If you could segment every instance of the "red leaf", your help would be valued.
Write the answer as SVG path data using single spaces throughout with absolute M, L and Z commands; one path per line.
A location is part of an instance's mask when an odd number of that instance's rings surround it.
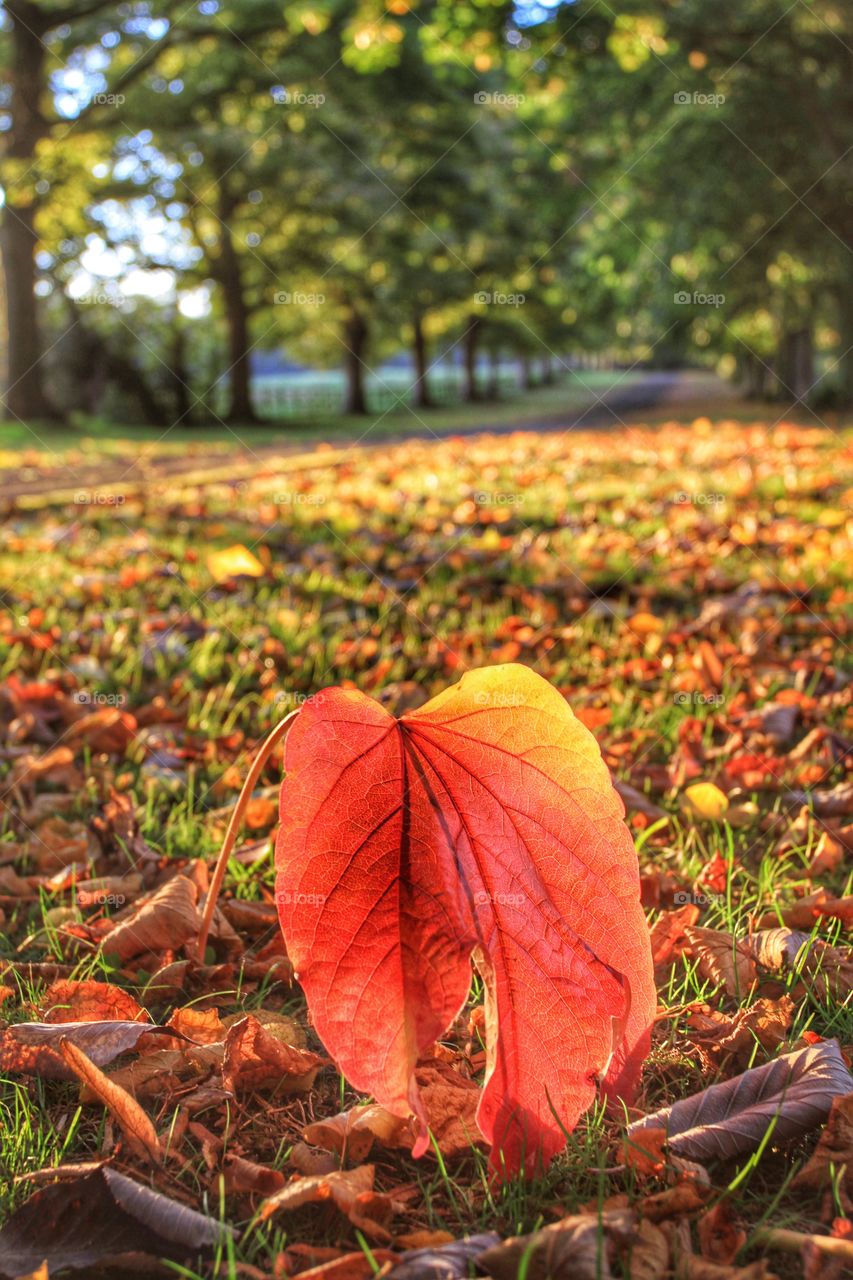
M 396 1115 L 415 1114 L 421 1124 L 415 1155 L 426 1150 L 428 1117 L 415 1080 L 415 1063 L 450 1026 L 467 1000 L 473 955 L 487 985 L 488 1068 L 477 1119 L 498 1170 L 530 1169 L 562 1148 L 564 1140 L 553 1110 L 568 1129 L 593 1101 L 600 1076 L 608 1093 L 629 1098 L 647 1048 L 655 1004 L 649 938 L 640 904 L 637 860 L 618 800 L 595 740 L 549 683 L 521 665 L 504 665 L 473 672 L 431 702 L 396 721 L 378 704 L 355 690 L 329 689 L 305 703 L 287 739 L 277 856 L 277 900 L 287 948 L 307 997 L 317 1032 L 350 1081 Z

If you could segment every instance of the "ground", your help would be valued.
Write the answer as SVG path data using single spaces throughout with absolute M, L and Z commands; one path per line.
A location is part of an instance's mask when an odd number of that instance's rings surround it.
M 178 1008 L 293 1018 L 311 1049 L 318 1050 L 298 987 L 290 983 L 271 904 L 278 759 L 266 766 L 225 881 L 222 924 L 200 966 L 167 933 L 145 953 L 117 961 L 106 946 L 113 922 L 178 868 L 201 892 L 256 745 L 283 714 L 326 685 L 351 683 L 394 709 L 415 705 L 480 665 L 522 661 L 553 682 L 594 735 L 626 799 L 656 951 L 660 1012 L 637 1106 L 643 1113 L 821 1037 L 853 1049 L 849 991 L 834 977 L 848 954 L 850 873 L 851 809 L 827 800 L 850 775 L 851 437 L 844 424 L 700 414 L 670 422 L 663 406 L 650 425 L 634 412 L 615 428 L 410 440 L 367 452 L 336 449 L 293 460 L 271 449 L 256 458 L 235 444 L 218 479 L 158 475 L 130 489 L 57 483 L 63 463 L 78 467 L 88 447 L 62 440 L 26 453 L 38 505 L 10 510 L 0 541 L 3 838 L 0 844 L 4 1018 L 10 1023 L 58 1017 L 49 984 L 90 978 L 123 989 L 160 1024 Z M 415 1161 L 404 1151 L 375 1145 L 376 1190 L 398 1198 L 388 1240 L 368 1239 L 339 1212 L 315 1206 L 257 1221 L 258 1194 L 226 1189 L 221 1176 L 234 1154 L 290 1174 L 304 1125 L 359 1101 L 332 1067 L 324 1067 L 307 1090 L 288 1097 L 261 1087 L 227 1101 L 205 1076 L 164 1073 L 137 1094 L 168 1153 L 159 1168 L 142 1159 L 101 1104 L 81 1103 L 78 1085 L 9 1070 L 0 1087 L 4 1218 L 34 1190 L 25 1176 L 58 1163 L 89 1161 L 117 1149 L 114 1166 L 240 1229 L 224 1274 L 239 1274 L 234 1258 L 269 1275 L 283 1249 L 291 1270 L 322 1258 L 321 1247 L 391 1249 L 417 1232 L 527 1231 L 590 1201 L 624 1193 L 638 1203 L 665 1183 L 624 1162 L 621 1117 L 593 1112 L 543 1179 L 490 1186 L 479 1150 Z M 734 1187 L 747 1238 L 738 1261 L 757 1257 L 752 1233 L 763 1225 L 825 1230 L 824 1193 L 789 1189 L 815 1135 L 728 1162 L 709 1162 L 713 1204 Z M 772 926 L 801 928 L 835 947 L 822 972 L 745 960 L 735 943 Z M 473 1080 L 484 1069 L 476 985 L 468 1012 L 448 1034 L 440 1056 Z M 778 1275 L 799 1274 L 796 1262 L 773 1258 Z M 685 794 L 697 782 L 714 784 L 713 792 Z M 212 1262 L 177 1273 L 209 1275 Z

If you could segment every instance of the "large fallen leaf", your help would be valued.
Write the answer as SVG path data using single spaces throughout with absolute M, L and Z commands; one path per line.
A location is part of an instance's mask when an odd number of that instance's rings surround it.
M 0 1230 L 0 1278 L 12 1280 L 47 1263 L 50 1275 L 66 1270 L 87 1271 L 109 1259 L 127 1253 L 141 1253 L 157 1258 L 183 1259 L 213 1248 L 231 1232 L 227 1227 L 105 1166 L 83 1176 L 54 1183 L 38 1191 L 12 1215 Z
M 69 1079 L 73 1076 L 59 1051 L 60 1041 L 66 1040 L 81 1048 L 96 1066 L 106 1065 L 121 1054 L 136 1047 L 142 1037 L 159 1031 L 144 1021 L 97 1021 L 14 1024 L 0 1031 L 0 1072 L 34 1074 L 50 1079 Z
M 827 1117 L 834 1096 L 853 1092 L 853 1079 L 834 1039 L 780 1057 L 646 1116 L 628 1127 L 628 1139 L 645 1129 L 665 1129 L 670 1152 L 692 1160 L 727 1159 L 757 1148 L 772 1123 L 774 1142 L 788 1142 L 814 1129 Z
M 396 1115 L 416 1114 L 420 1129 L 415 1154 L 426 1151 L 429 1114 L 415 1080 L 415 1063 L 453 1022 L 468 996 L 473 956 L 487 987 L 488 1064 L 478 1119 L 497 1170 L 530 1169 L 562 1148 L 565 1134 L 594 1099 L 599 1079 L 609 1094 L 630 1098 L 648 1045 L 655 1004 L 648 934 L 640 905 L 638 864 L 619 801 L 593 736 L 575 719 L 559 692 L 524 666 L 505 665 L 474 672 L 426 705 L 396 721 L 379 704 L 353 690 L 329 689 L 304 704 L 288 736 L 277 848 L 277 901 L 287 949 L 305 990 L 317 1032 L 350 1081 Z
M 197 934 L 202 920 L 196 904 L 198 893 L 195 883 L 188 876 L 178 875 L 160 888 L 148 899 L 139 905 L 105 937 L 102 945 L 105 953 L 124 961 L 147 952 L 159 952 L 168 949 L 175 950 Z

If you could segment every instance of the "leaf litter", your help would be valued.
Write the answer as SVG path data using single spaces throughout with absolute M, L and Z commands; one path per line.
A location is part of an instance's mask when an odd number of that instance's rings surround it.
M 70 1205 L 96 1245 L 108 1204 L 124 1225 L 109 1249 L 169 1256 L 224 1275 L 224 1248 L 261 1274 L 370 1276 L 355 1222 L 324 1187 L 357 1174 L 355 1218 L 379 1230 L 370 1247 L 377 1266 L 408 1276 L 468 1274 L 468 1257 L 484 1275 L 529 1264 L 582 1277 L 595 1238 L 597 1274 L 759 1276 L 793 1249 L 826 1262 L 830 1244 L 849 1248 L 844 1226 L 849 1098 L 853 811 L 851 739 L 849 524 L 824 515 L 850 506 L 851 457 L 835 436 L 793 425 L 699 423 L 631 429 L 617 458 L 605 437 L 589 434 L 417 443 L 299 473 L 310 502 L 275 507 L 285 481 L 272 463 L 242 488 L 236 514 L 230 485 L 166 488 L 133 498 L 120 513 L 77 509 L 9 520 L 0 536 L 0 564 L 11 571 L 0 637 L 9 654 L 0 683 L 0 909 L 3 913 L 2 1100 L 9 1122 L 25 1113 L 53 1139 L 24 1142 L 8 1154 L 0 1262 L 35 1271 L 43 1260 L 21 1252 L 21 1231 Z M 435 1090 L 435 1149 L 413 1162 L 411 1127 L 339 1079 L 307 1013 L 278 929 L 272 861 L 278 762 L 267 764 L 233 854 L 205 954 L 194 950 L 213 858 L 255 748 L 273 724 L 330 684 L 361 690 L 398 715 L 415 711 L 468 670 L 507 662 L 529 665 L 553 685 L 596 738 L 622 798 L 637 845 L 655 963 L 658 1009 L 650 1058 L 629 1121 L 594 1108 L 543 1180 L 497 1192 L 484 1176 L 485 1152 L 470 1122 L 487 1063 L 482 987 L 415 1070 L 422 1093 Z M 749 1104 L 705 1126 L 709 1095 L 728 1086 L 731 1098 L 765 1100 L 748 1149 L 678 1147 L 680 1137 L 756 1111 Z M 114 1193 L 121 1178 L 144 1190 L 166 1215 L 200 1214 L 186 1232 L 159 1229 Z M 645 1173 L 624 1159 L 624 1138 L 654 1120 Z M 707 1226 L 712 1198 L 738 1203 L 741 1227 Z M 52 1265 L 77 1265 L 82 1240 L 56 1232 Z M 712 470 L 720 502 L 691 502 L 696 472 Z M 236 1234 L 228 1246 L 209 1208 L 221 1199 Z M 783 1119 L 793 1096 L 811 1117 L 788 1133 Z M 279 1195 L 287 1206 L 259 1227 L 260 1205 Z M 777 1225 L 756 1224 L 781 1187 Z M 684 1103 L 699 1121 L 680 1128 L 670 1119 Z M 412 1241 L 444 1233 L 420 1258 Z M 199 531 L 218 561 L 196 554 Z

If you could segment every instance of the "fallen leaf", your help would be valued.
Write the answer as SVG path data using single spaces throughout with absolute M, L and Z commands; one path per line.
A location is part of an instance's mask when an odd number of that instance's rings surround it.
M 755 958 L 748 941 L 736 940 L 731 933 L 693 926 L 685 928 L 685 936 L 693 956 L 697 961 L 697 971 L 700 977 L 718 986 L 723 985 L 728 995 L 743 997 L 747 995 L 758 977 Z
M 796 1187 L 820 1188 L 828 1185 L 841 1174 L 847 1193 L 853 1193 L 853 1092 L 848 1092 L 833 1099 L 826 1125 L 808 1162 L 796 1175 L 792 1185 Z
M 399 1254 L 390 1250 L 372 1249 L 370 1258 L 364 1251 L 353 1252 L 299 1272 L 299 1280 L 371 1280 L 376 1273 L 376 1267 L 382 1268 L 387 1264 L 395 1264 L 398 1260 Z
M 699 782 L 687 787 L 683 794 L 686 812 L 692 816 L 710 820 L 719 820 L 724 817 L 729 806 L 728 798 L 715 784 L 707 782 Z
M 230 1153 L 225 1160 L 223 1175 L 224 1186 L 226 1193 L 253 1193 L 269 1196 L 285 1185 L 285 1177 L 279 1170 L 261 1165 L 255 1162 Z
M 411 1130 L 409 1120 L 395 1116 L 376 1103 L 365 1106 L 356 1107 L 329 1118 L 313 1122 L 302 1131 L 306 1142 L 336 1154 L 350 1163 L 357 1164 L 366 1159 L 376 1140 L 382 1145 L 394 1147 L 411 1144 Z
M 225 1040 L 227 1030 L 215 1009 L 202 1009 L 192 1006 L 174 1009 L 165 1025 L 196 1044 L 213 1044 Z
M 0 1031 L 0 1071 L 16 1074 L 30 1074 L 49 1079 L 72 1079 L 59 1048 L 61 1040 L 67 1040 L 85 1051 L 88 1058 L 98 1066 L 106 1065 L 121 1054 L 136 1047 L 141 1038 L 159 1030 L 144 1021 L 99 1021 L 13 1024 Z
M 134 715 L 114 707 L 102 707 L 80 718 L 66 731 L 65 740 L 71 747 L 83 742 L 94 751 L 123 755 L 136 735 L 138 726 Z
M 319 1067 L 325 1061 L 321 1056 L 286 1043 L 277 1038 L 252 1015 L 246 1015 L 230 1027 L 225 1037 L 222 1076 L 225 1087 L 235 1093 L 263 1089 L 274 1089 L 284 1094 L 304 1092 L 311 1088 Z
M 146 900 L 136 905 L 131 914 L 115 926 L 104 938 L 102 948 L 106 954 L 124 961 L 148 952 L 157 953 L 167 949 L 175 950 L 197 934 L 201 923 L 201 916 L 196 904 L 198 893 L 195 883 L 188 876 L 176 875 Z
M 92 980 L 59 980 L 48 987 L 40 1002 L 43 1017 L 46 1022 L 53 1023 L 90 1022 L 115 1020 L 150 1022 L 150 1017 L 129 992 L 113 984 Z
M 686 929 L 698 920 L 700 912 L 697 904 L 689 903 L 673 911 L 662 911 L 650 931 L 650 938 L 654 968 L 670 963 L 680 944 L 686 943 Z
M 96 852 L 96 842 L 85 823 L 77 821 L 70 822 L 59 816 L 52 816 L 40 823 L 29 844 L 28 851 L 40 873 L 50 873 L 76 863 L 86 863 Z
M 611 1280 L 610 1262 L 626 1252 L 631 1243 L 637 1239 L 637 1224 L 633 1214 L 627 1210 L 613 1210 L 595 1214 L 580 1214 L 572 1215 L 528 1235 L 511 1238 L 486 1250 L 475 1258 L 477 1266 L 496 1280 L 516 1280 L 522 1268 L 525 1280 Z
M 561 694 L 524 666 L 507 665 L 472 672 L 427 705 L 395 722 L 381 706 L 354 690 L 329 689 L 304 703 L 287 739 L 277 856 L 277 899 L 286 945 L 307 996 L 317 1032 L 351 1083 L 402 1117 L 414 1110 L 420 1125 L 416 1154 L 426 1151 L 429 1114 L 414 1079 L 415 1065 L 454 1020 L 468 996 L 472 953 L 486 983 L 489 1058 L 477 1123 L 492 1148 L 492 1167 L 503 1173 L 549 1159 L 565 1144 L 564 1127 L 571 1127 L 596 1096 L 596 1077 L 604 1077 L 606 1092 L 629 1098 L 646 1052 L 656 1004 L 648 936 L 640 903 L 637 856 L 594 737 L 575 720 Z
M 138 1183 L 108 1167 L 102 1167 L 84 1176 L 54 1183 L 35 1192 L 0 1228 L 0 1277 L 11 1280 L 46 1263 L 51 1275 L 66 1270 L 87 1271 L 118 1255 L 134 1252 L 157 1258 L 185 1260 L 201 1251 L 209 1251 L 231 1234 L 230 1228 Z
M 348 1217 L 352 1224 L 373 1238 L 390 1240 L 391 1236 L 385 1225 L 391 1219 L 396 1207 L 391 1197 L 374 1193 L 375 1166 L 368 1164 L 349 1170 L 311 1177 L 299 1176 L 288 1183 L 279 1191 L 262 1202 L 259 1212 L 260 1221 L 266 1221 L 276 1212 L 294 1210 L 306 1204 L 331 1202 Z
M 669 1152 L 692 1160 L 729 1159 L 746 1151 L 755 1151 L 772 1123 L 774 1142 L 788 1142 L 814 1129 L 826 1117 L 835 1096 L 853 1091 L 853 1080 L 835 1040 L 828 1040 L 781 1057 L 674 1103 L 628 1126 L 629 1140 L 643 1129 L 666 1129 Z
M 747 1234 L 736 1214 L 730 1199 L 724 1197 L 698 1219 L 697 1228 L 701 1251 L 706 1258 L 718 1263 L 731 1264 L 747 1240 Z
M 265 573 L 264 567 L 248 548 L 241 544 L 235 544 L 227 548 L 210 552 L 207 557 L 207 567 L 212 577 L 218 582 L 239 576 L 260 577 Z
M 494 1232 L 476 1234 L 439 1246 L 426 1246 L 405 1252 L 399 1262 L 388 1274 L 396 1280 L 466 1280 L 471 1275 L 473 1262 L 485 1251 L 500 1244 L 500 1237 Z
M 70 1070 L 103 1104 L 116 1120 L 126 1139 L 129 1147 L 135 1154 L 156 1164 L 160 1162 L 162 1154 L 158 1137 L 152 1121 L 137 1101 L 118 1084 L 103 1073 L 87 1056 L 82 1050 L 69 1039 L 63 1038 L 59 1045 L 59 1051 Z

